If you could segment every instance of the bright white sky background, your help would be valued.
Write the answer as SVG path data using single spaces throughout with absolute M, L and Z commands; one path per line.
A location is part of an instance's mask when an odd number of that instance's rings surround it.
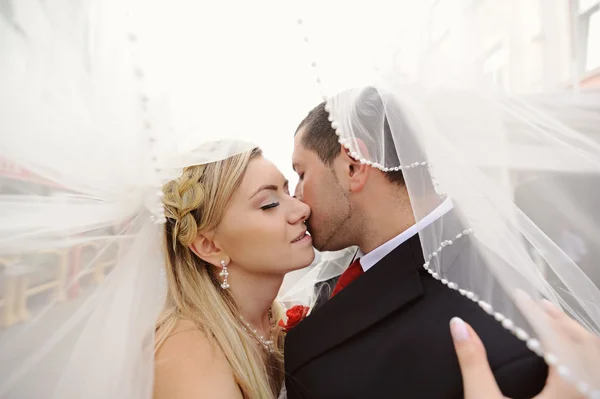
M 146 68 L 151 69 L 156 80 L 168 88 L 171 97 L 178 99 L 173 107 L 177 112 L 174 117 L 178 134 L 186 137 L 192 147 L 198 134 L 249 140 L 260 145 L 268 158 L 274 161 L 294 186 L 297 179 L 291 167 L 293 132 L 306 113 L 321 101 L 321 89 L 316 82 L 317 73 L 322 80 L 325 93 L 330 95 L 340 90 L 369 82 L 374 67 L 388 66 L 399 62 L 408 74 L 416 70 L 420 40 L 419 31 L 427 1 L 344 1 L 340 0 L 291 2 L 275 1 L 174 1 L 142 1 L 134 14 L 147 57 Z M 398 43 L 406 43 L 399 52 Z M 304 40 L 305 36 L 309 37 L 308 46 Z

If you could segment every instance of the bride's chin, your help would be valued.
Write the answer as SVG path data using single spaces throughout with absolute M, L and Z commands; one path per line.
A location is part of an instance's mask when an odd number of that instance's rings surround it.
M 311 246 L 296 252 L 293 257 L 295 261 L 291 266 L 289 271 L 293 271 L 303 269 L 311 265 L 315 258 L 315 249 Z

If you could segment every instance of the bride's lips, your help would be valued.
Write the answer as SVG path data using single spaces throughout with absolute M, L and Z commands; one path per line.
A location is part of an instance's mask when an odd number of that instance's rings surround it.
M 311 240 L 311 236 L 308 234 L 307 230 L 305 230 L 293 240 L 292 239 L 292 243 L 296 244 L 297 243 L 301 243 L 306 242 Z

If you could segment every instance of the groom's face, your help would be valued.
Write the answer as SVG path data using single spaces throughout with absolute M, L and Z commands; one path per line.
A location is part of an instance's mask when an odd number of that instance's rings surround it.
M 306 222 L 313 241 L 313 246 L 320 251 L 333 251 L 345 248 L 350 245 L 346 242 L 348 240 L 347 227 L 351 212 L 351 207 L 347 192 L 343 187 L 345 183 L 343 170 L 334 159 L 333 165 L 327 165 L 321 161 L 317 153 L 304 147 L 302 143 L 303 129 L 299 130 L 294 139 L 294 151 L 292 157 L 293 167 L 299 178 L 294 195 L 299 199 L 310 206 L 311 213 L 309 218 Z

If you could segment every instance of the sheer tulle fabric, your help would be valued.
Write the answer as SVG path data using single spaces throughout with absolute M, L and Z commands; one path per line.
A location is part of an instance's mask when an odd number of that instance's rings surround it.
M 567 377 L 598 390 L 597 368 L 584 363 L 579 356 L 581 348 L 553 331 L 550 322 L 532 300 L 545 298 L 558 305 L 597 335 L 600 331 L 600 276 L 594 266 L 594 255 L 599 247 L 598 210 L 592 199 L 600 197 L 597 186 L 600 181 L 600 145 L 589 137 L 600 127 L 600 103 L 597 95 L 518 98 L 505 95 L 481 94 L 457 90 L 417 91 L 383 82 L 374 86 L 346 91 L 327 100 L 327 108 L 340 141 L 356 159 L 389 173 L 402 169 L 416 220 L 422 220 L 443 198 L 450 198 L 454 205 L 454 218 L 444 218 L 443 225 L 424 229 L 420 234 L 427 269 L 435 278 L 473 300 L 551 363 L 558 364 Z M 457 262 L 457 246 L 462 254 Z
M 265 29 L 240 39 L 234 34 L 216 41 L 208 33 L 212 28 L 226 31 L 248 15 L 242 12 L 228 24 L 223 22 L 231 2 L 213 10 L 219 17 L 204 25 L 206 36 L 185 35 L 193 20 L 181 20 L 175 32 L 156 32 L 156 26 L 149 26 L 140 10 L 150 13 L 164 6 L 157 2 L 81 1 L 42 2 L 26 0 L 6 3 L 0 8 L 0 161 L 7 172 L 0 185 L 0 397 L 118 398 L 147 398 L 152 396 L 154 335 L 155 323 L 164 303 L 162 225 L 153 223 L 161 219 L 160 191 L 163 183 L 179 174 L 184 166 L 220 160 L 253 148 L 267 137 L 275 137 L 265 145 L 277 145 L 282 117 L 294 125 L 312 99 L 300 107 L 296 117 L 282 112 L 267 120 L 257 107 L 244 107 L 255 99 L 258 105 L 294 89 L 295 81 L 287 85 L 266 84 L 265 77 L 288 81 L 286 62 L 294 64 L 294 57 L 272 58 L 271 66 L 257 65 L 241 70 L 235 65 L 244 51 L 251 51 L 251 43 L 263 43 L 266 51 L 282 38 L 264 39 Z M 211 60 L 169 45 L 177 40 L 183 48 L 202 47 Z M 166 7 L 165 20 L 186 13 Z M 226 87 L 247 87 L 232 97 Z
M 288 166 L 295 125 L 320 97 L 311 82 L 301 45 L 288 11 L 272 0 L 257 4 L 235 1 L 212 4 L 210 16 L 194 2 L 76 1 L 44 2 L 25 0 L 0 6 L 0 131 L 0 161 L 6 174 L 0 185 L 0 396 L 10 398 L 35 397 L 85 398 L 146 398 L 152 395 L 154 325 L 164 303 L 162 236 L 160 194 L 162 184 L 180 174 L 183 167 L 220 160 L 260 145 L 271 160 Z M 307 303 L 313 293 L 297 285 L 295 276 L 287 278 L 281 301 L 287 304 Z M 320 280 L 343 272 L 345 261 L 323 270 L 318 261 L 306 271 Z M 286 106 L 273 110 L 273 99 L 278 99 Z M 157 20 L 171 26 L 166 30 L 157 28 Z M 273 20 L 269 11 L 284 16 Z M 262 62 L 239 62 L 254 59 Z
M 223 1 L 211 4 L 210 14 L 195 2 L 112 1 L 18 0 L 0 6 L 0 161 L 9 175 L 0 185 L 0 397 L 147 398 L 152 394 L 154 326 L 164 300 L 160 224 L 160 186 L 185 166 L 219 160 L 261 144 L 268 156 L 289 165 L 289 154 L 278 149 L 291 145 L 297 122 L 321 99 L 313 71 L 323 71 L 326 95 L 371 76 L 371 57 L 382 61 L 395 52 L 394 26 L 409 26 L 415 2 L 393 3 L 407 12 L 387 12 L 386 2 L 364 3 L 366 9 L 339 2 L 307 4 L 305 28 L 317 28 L 306 42 L 295 28 L 297 16 L 278 2 Z M 392 84 L 382 86 L 382 104 L 368 107 L 371 116 L 358 118 L 360 90 L 332 98 L 328 105 L 344 143 L 367 160 L 388 168 L 420 163 L 404 172 L 417 220 L 430 212 L 430 203 L 418 200 L 427 192 L 452 197 L 459 219 L 442 230 L 457 232 L 474 229 L 466 238 L 485 258 L 485 263 L 467 262 L 461 271 L 445 267 L 446 247 L 439 251 L 441 241 L 457 239 L 437 231 L 425 231 L 421 237 L 426 258 L 435 251 L 440 252 L 429 264 L 432 272 L 489 303 L 498 313 L 543 342 L 543 353 L 553 353 L 573 376 L 594 386 L 593 368 L 578 362 L 577 352 L 548 329 L 541 314 L 515 294 L 516 287 L 534 298 L 546 297 L 564 307 L 589 328 L 598 333 L 598 274 L 593 262 L 598 256 L 597 212 L 598 144 L 587 137 L 597 131 L 599 101 L 592 93 L 573 98 L 562 95 L 514 98 L 481 96 L 461 92 L 411 93 Z M 334 254 L 319 254 L 315 264 L 286 278 L 280 298 L 286 304 L 308 303 L 315 298 L 314 284 L 342 273 L 356 251 L 350 249 Z M 355 29 L 367 15 L 362 10 L 387 21 L 367 29 Z M 517 183 L 511 176 L 514 168 L 544 172 L 543 178 L 521 174 Z M 307 58 L 305 42 L 316 47 L 316 69 Z M 339 19 L 341 10 L 354 10 L 352 19 Z M 382 131 L 384 109 L 389 121 L 390 133 Z M 368 152 L 357 145 L 358 139 L 368 142 Z M 439 186 L 430 188 L 430 175 Z M 571 224 L 558 227 L 559 219 Z

